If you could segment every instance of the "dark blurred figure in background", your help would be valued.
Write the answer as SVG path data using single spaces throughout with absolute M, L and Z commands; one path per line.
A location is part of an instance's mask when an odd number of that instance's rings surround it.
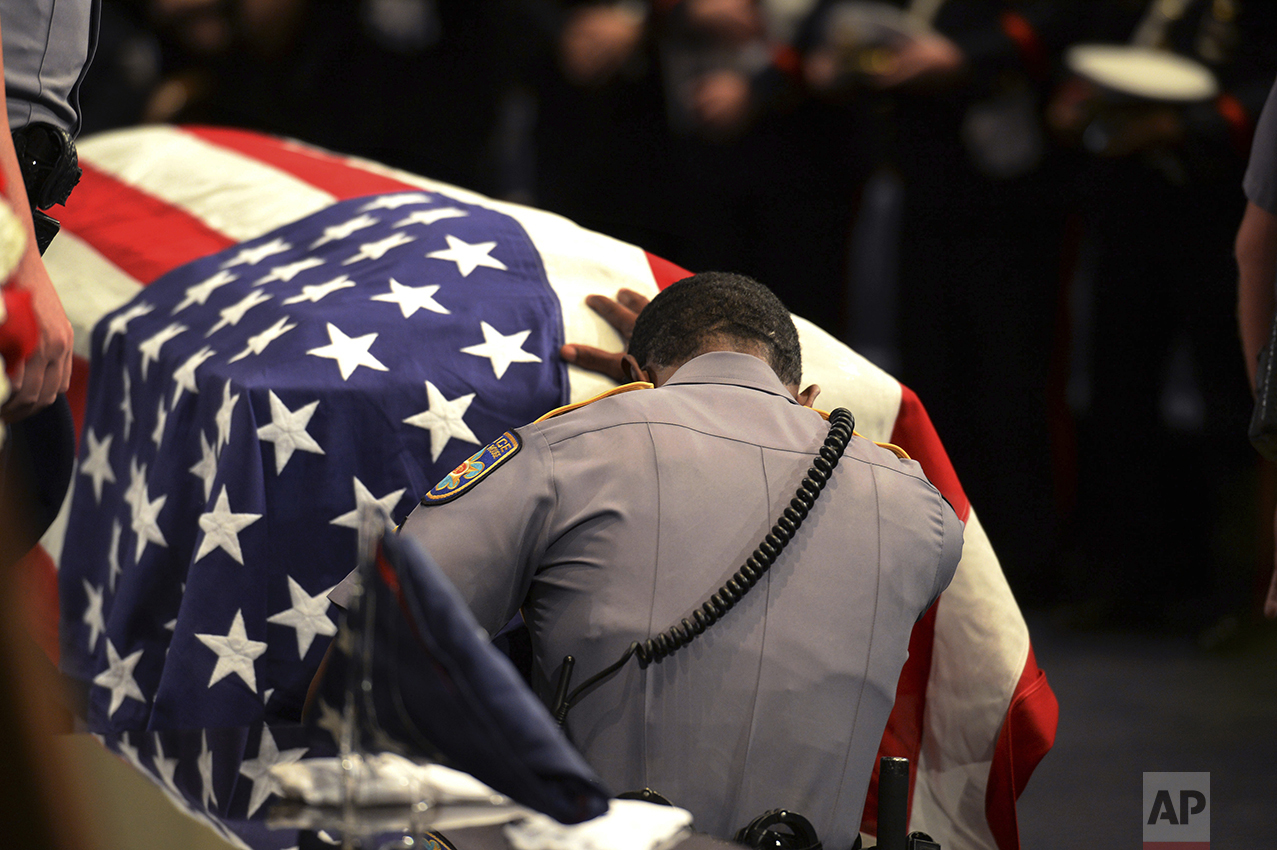
M 838 334 L 845 324 L 849 244 L 854 210 L 874 160 L 858 109 L 831 109 L 827 103 L 810 97 L 801 75 L 800 62 L 776 16 L 766 14 L 778 5 L 748 0 L 682 0 L 665 17 L 662 55 L 679 167 L 686 261 L 696 268 L 718 268 L 727 264 L 768 282 L 791 310 Z
M 151 93 L 143 111 L 143 120 L 210 123 L 257 129 L 294 137 L 343 152 L 360 155 L 480 191 L 497 193 L 499 152 L 493 147 L 500 100 L 508 87 L 522 49 L 535 43 L 536 30 L 515 0 L 145 0 L 130 0 L 125 7 L 160 35 L 162 82 Z
M 1190 103 L 1130 96 L 1079 77 L 1062 88 L 1050 108 L 1052 126 L 1086 155 L 1083 188 L 1089 289 L 1089 359 L 1080 393 L 1076 559 L 1064 592 L 1076 601 L 1089 600 L 1090 618 L 1159 628 L 1200 629 L 1225 613 L 1255 608 L 1248 596 L 1255 571 L 1254 485 L 1256 461 L 1245 440 L 1249 402 L 1244 378 L 1236 367 L 1232 243 L 1243 208 L 1241 178 L 1253 126 L 1277 67 L 1277 4 L 1239 0 L 1128 0 L 1092 6 L 1089 39 L 1169 50 L 1214 72 L 1219 93 Z
M 904 195 L 899 251 L 899 377 L 924 400 L 1017 593 L 1026 602 L 1043 602 L 1050 590 L 1046 577 L 1056 545 L 1048 390 L 1060 286 L 1063 218 L 1066 208 L 1064 164 L 1047 137 L 1041 116 L 1065 46 L 1076 34 L 1076 3 L 959 0 L 891 4 L 912 14 L 893 20 L 879 9 L 867 14 L 864 4 L 823 1 L 808 27 L 807 80 L 875 105 L 865 111 L 878 117 L 886 166 L 898 174 Z
M 554 2 L 557 32 L 528 68 L 528 93 L 536 113 L 532 142 L 534 176 L 530 200 L 542 207 L 562 214 L 588 227 L 638 245 L 687 266 L 678 253 L 681 242 L 672 204 L 678 191 L 671 177 L 673 165 L 657 48 L 651 27 L 652 12 L 646 2 Z
M 101 0 L 97 51 L 91 70 L 81 85 L 82 135 L 139 124 L 144 119 L 149 98 L 161 79 L 161 54 L 160 39 L 149 25 L 142 4 L 128 0 Z
M 636 242 L 689 268 L 727 268 L 767 280 L 791 310 L 837 333 L 841 325 L 846 279 L 847 242 L 862 171 L 873 158 L 858 155 L 856 125 L 844 111 L 829 110 L 805 97 L 795 55 L 772 5 L 756 0 L 654 0 L 650 2 L 564 2 L 566 14 L 557 53 L 543 64 L 534 87 L 539 97 L 536 202 L 597 229 Z

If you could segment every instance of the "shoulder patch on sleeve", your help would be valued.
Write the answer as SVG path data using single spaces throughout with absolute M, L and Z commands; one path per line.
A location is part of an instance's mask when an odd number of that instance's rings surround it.
M 441 504 L 451 501 L 470 489 L 519 451 L 522 445 L 519 435 L 513 431 L 507 431 L 489 445 L 473 455 L 453 470 L 420 499 L 420 504 L 424 506 Z

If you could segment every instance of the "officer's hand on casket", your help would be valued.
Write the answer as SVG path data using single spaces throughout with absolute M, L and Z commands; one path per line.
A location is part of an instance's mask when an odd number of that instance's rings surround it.
M 623 343 L 628 344 L 638 314 L 649 302 L 648 298 L 632 290 L 623 288 L 617 294 L 616 299 L 596 294 L 587 297 L 586 304 L 612 326 L 621 337 Z M 560 355 L 566 362 L 603 374 L 619 382 L 629 381 L 621 366 L 623 351 L 611 352 L 591 346 L 568 343 L 561 348 Z

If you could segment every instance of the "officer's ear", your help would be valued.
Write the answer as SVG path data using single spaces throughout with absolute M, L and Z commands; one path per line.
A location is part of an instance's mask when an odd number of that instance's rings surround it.
M 816 384 L 812 384 L 800 392 L 795 392 L 795 397 L 800 404 L 805 407 L 813 407 L 816 399 L 821 391 L 820 387 Z
M 638 363 L 635 357 L 627 352 L 622 356 L 621 369 L 627 380 L 631 382 L 645 382 L 654 383 L 652 378 Z

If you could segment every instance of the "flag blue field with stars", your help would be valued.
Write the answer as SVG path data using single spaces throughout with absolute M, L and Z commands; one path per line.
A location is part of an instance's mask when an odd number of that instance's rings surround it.
M 182 266 L 147 286 L 134 300 L 100 320 L 91 339 L 93 361 L 77 475 L 60 575 L 62 666 L 87 689 L 89 728 L 103 733 L 233 727 L 296 716 L 311 676 L 336 628 L 326 593 L 355 565 L 357 510 L 375 502 L 401 520 L 436 481 L 499 434 L 568 401 L 566 368 L 557 357 L 564 324 L 540 257 L 520 224 L 505 214 L 428 191 L 345 200 L 253 240 Z
M 254 850 L 296 850 L 300 843 L 299 829 L 282 827 L 268 818 L 275 798 L 271 767 L 294 763 L 305 757 L 332 756 L 332 749 L 314 749 L 315 736 L 298 724 L 268 726 L 260 723 L 252 727 L 117 732 L 98 736 L 102 743 L 129 764 L 150 777 L 176 808 L 207 826 L 232 846 Z M 312 833 L 309 846 L 341 844 L 337 838 L 314 838 Z

